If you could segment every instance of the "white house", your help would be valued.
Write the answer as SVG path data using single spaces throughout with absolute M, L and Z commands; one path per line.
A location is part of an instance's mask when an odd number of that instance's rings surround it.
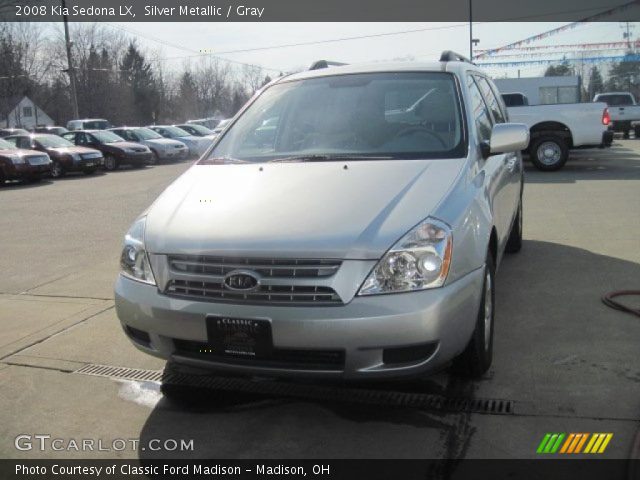
M 502 93 L 521 93 L 527 96 L 530 105 L 549 104 L 576 103 L 580 103 L 581 77 L 577 76 L 556 76 L 552 77 L 531 77 L 519 78 L 493 79 L 501 94 Z
M 54 125 L 54 121 L 29 98 L 25 95 L 11 97 L 7 99 L 2 99 L 2 104 L 0 104 L 0 127 L 9 128 L 31 128 L 37 125 Z

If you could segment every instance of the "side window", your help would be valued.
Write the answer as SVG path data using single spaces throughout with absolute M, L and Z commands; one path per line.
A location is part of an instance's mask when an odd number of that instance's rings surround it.
M 489 141 L 491 136 L 492 126 L 492 121 L 487 106 L 477 85 L 472 76 L 467 76 L 467 82 L 471 99 L 472 114 L 475 122 L 480 141 Z
M 476 76 L 475 78 L 481 91 L 483 96 L 486 101 L 489 108 L 493 116 L 495 123 L 505 123 L 506 119 L 502 109 L 500 100 L 496 96 L 487 79 L 485 78 Z
M 66 133 L 68 134 L 64 134 L 63 137 L 64 138 L 72 143 L 75 143 L 75 134 L 73 133 Z
M 31 141 L 30 138 L 26 137 L 19 137 L 17 140 L 16 145 L 20 148 L 27 149 L 31 149 L 32 147 Z
M 76 138 L 76 144 L 79 145 L 86 145 L 88 142 L 86 134 L 83 132 L 79 133 L 77 133 Z

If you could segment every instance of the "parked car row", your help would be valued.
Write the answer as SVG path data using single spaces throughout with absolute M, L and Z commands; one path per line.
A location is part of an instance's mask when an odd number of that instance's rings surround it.
M 0 151 L 11 151 L 3 155 L 0 167 L 0 184 L 7 180 L 23 178 L 35 180 L 46 174 L 56 178 L 72 172 L 94 173 L 101 165 L 108 171 L 113 171 L 124 165 L 140 168 L 148 164 L 154 165 L 164 161 L 175 161 L 203 155 L 217 136 L 212 130 L 200 124 L 156 125 L 145 127 L 114 127 L 105 119 L 85 119 L 68 121 L 67 128 L 60 126 L 38 126 L 31 132 L 21 128 L 12 128 L 0 129 L 0 138 L 5 138 Z M 38 169 L 29 168 L 29 163 L 22 160 L 24 155 L 14 150 L 29 150 L 42 151 L 49 160 L 38 165 Z

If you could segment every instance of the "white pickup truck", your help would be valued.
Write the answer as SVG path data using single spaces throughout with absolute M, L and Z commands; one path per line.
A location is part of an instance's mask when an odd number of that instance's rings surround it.
M 636 138 L 640 138 L 640 125 L 634 125 L 633 122 L 640 122 L 640 105 L 636 104 L 635 96 L 628 92 L 610 92 L 595 95 L 593 102 L 603 102 L 607 104 L 611 122 L 610 128 L 614 131 L 619 132 L 623 132 L 624 138 L 628 138 L 630 129 L 634 128 Z
M 502 97 L 506 105 L 510 121 L 527 125 L 530 130 L 530 143 L 527 152 L 531 161 L 538 170 L 549 171 L 558 170 L 563 167 L 568 158 L 570 149 L 610 146 L 613 138 L 613 133 L 607 129 L 610 121 L 606 103 L 584 103 L 539 105 L 529 106 L 526 96 L 521 93 L 503 93 Z

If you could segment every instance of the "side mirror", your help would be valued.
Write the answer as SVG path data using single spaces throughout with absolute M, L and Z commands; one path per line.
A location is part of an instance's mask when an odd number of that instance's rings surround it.
M 529 130 L 527 126 L 523 124 L 513 123 L 494 124 L 492 131 L 491 137 L 489 145 L 482 148 L 483 154 L 487 156 L 492 155 L 517 151 L 523 150 L 527 148 L 529 144 L 530 136 Z

